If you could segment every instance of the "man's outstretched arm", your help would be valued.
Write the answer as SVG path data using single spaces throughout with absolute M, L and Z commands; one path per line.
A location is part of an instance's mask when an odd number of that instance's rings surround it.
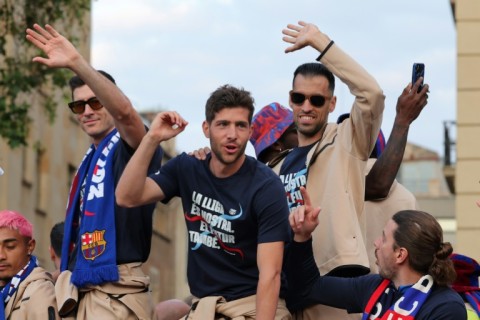
M 150 203 L 157 201 L 162 200 L 165 196 L 162 190 L 152 179 L 147 176 L 147 172 L 149 164 L 159 144 L 163 141 L 168 140 L 183 131 L 188 123 L 176 112 L 160 112 L 154 119 L 148 132 L 142 140 L 138 148 L 126 166 L 117 185 L 115 193 L 118 205 L 125 207 L 133 207 Z
M 94 69 L 81 55 L 71 42 L 59 33 L 51 26 L 47 24 L 44 29 L 39 24 L 34 24 L 33 29 L 28 28 L 26 31 L 26 39 L 38 48 L 42 50 L 47 57 L 42 57 L 38 56 L 33 58 L 34 62 L 41 63 L 51 68 L 65 68 L 69 69 L 79 76 L 94 93 L 97 98 L 113 117 L 115 122 L 115 126 L 123 139 L 131 148 L 136 149 L 146 132 L 142 119 L 129 100 L 117 86 Z
M 421 80 L 420 78 L 415 84 L 409 84 L 403 91 L 397 101 L 395 121 L 392 130 L 385 148 L 367 175 L 366 179 L 365 200 L 367 201 L 387 198 L 391 186 L 397 174 L 402 161 L 407 141 L 408 133 L 411 124 L 419 115 L 427 103 L 429 87 L 427 83 L 419 93 L 416 93 Z

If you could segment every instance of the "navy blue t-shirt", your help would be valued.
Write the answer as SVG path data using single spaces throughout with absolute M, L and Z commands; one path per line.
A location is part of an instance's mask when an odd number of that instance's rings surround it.
M 153 218 L 153 212 L 155 208 L 155 203 L 131 208 L 120 207 L 115 202 L 116 245 L 117 264 L 123 264 L 133 262 L 145 262 L 149 257 L 151 246 Z M 134 152 L 122 139 L 115 153 L 113 168 L 114 172 L 114 182 L 116 187 L 123 171 Z M 160 169 L 163 155 L 163 149 L 159 146 L 151 160 L 147 173 L 152 174 Z
M 290 211 L 304 204 L 304 201 L 300 191 L 300 187 L 306 187 L 307 177 L 307 168 L 306 161 L 308 153 L 315 144 L 315 143 L 308 146 L 294 148 L 285 158 L 280 169 L 279 176 L 284 186 L 289 208 Z
M 189 261 L 187 271 L 190 289 L 193 295 L 200 298 L 215 295 L 224 296 L 228 301 L 256 294 L 259 273 L 257 265 L 257 244 L 280 241 L 287 242 L 289 238 L 288 207 L 284 195 L 284 189 L 279 178 L 274 174 L 272 170 L 252 157 L 247 156 L 241 168 L 232 176 L 225 178 L 216 178 L 209 169 L 210 154 L 204 161 L 183 153 L 162 166 L 159 174 L 149 176 L 160 186 L 166 197 L 164 203 L 176 196 L 181 197 L 188 234 L 189 251 L 188 255 Z

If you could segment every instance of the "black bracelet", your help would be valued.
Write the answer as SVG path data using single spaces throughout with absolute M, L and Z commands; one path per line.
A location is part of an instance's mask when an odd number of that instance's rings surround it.
M 334 43 L 334 42 L 332 39 L 329 44 L 326 47 L 321 53 L 316 60 L 316 61 L 320 61 L 321 59 L 329 49 Z

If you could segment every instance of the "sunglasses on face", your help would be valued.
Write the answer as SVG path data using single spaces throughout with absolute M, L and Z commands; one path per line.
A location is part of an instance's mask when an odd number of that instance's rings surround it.
M 88 104 L 92 110 L 98 110 L 102 108 L 103 106 L 100 102 L 96 97 L 93 97 L 85 101 L 83 100 L 79 100 L 68 103 L 68 105 L 71 110 L 74 114 L 81 114 L 85 112 L 86 104 Z
M 325 103 L 327 99 L 331 99 L 321 95 L 315 95 L 307 96 L 304 94 L 292 91 L 290 91 L 290 98 L 292 103 L 299 106 L 303 105 L 303 104 L 307 98 L 313 106 L 316 107 L 322 107 Z

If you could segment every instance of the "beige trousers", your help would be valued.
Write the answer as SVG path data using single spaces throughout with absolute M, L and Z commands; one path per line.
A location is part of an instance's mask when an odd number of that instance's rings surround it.
M 181 319 L 192 320 L 214 320 L 225 319 L 226 316 L 232 320 L 256 320 L 256 295 L 252 295 L 247 297 L 227 302 L 223 297 L 211 296 L 200 299 L 194 297 L 192 308 L 188 315 Z M 292 319 L 291 315 L 286 307 L 286 303 L 283 299 L 279 299 L 276 314 L 274 320 L 290 320 Z
M 362 314 L 348 314 L 346 310 L 340 309 L 318 304 L 319 305 L 314 305 L 307 308 L 301 311 L 297 311 L 297 312 L 293 314 L 293 320 L 332 320 L 336 319 L 349 320 L 359 320 L 362 318 Z
M 141 263 L 131 263 L 118 266 L 120 278 L 118 282 L 109 283 L 83 288 L 77 293 L 75 293 L 75 287 L 69 282 L 70 276 L 59 277 L 56 286 L 57 303 L 59 304 L 59 310 L 68 312 L 68 315 L 62 315 L 62 317 L 80 320 L 89 319 L 115 320 L 120 319 L 152 319 L 153 313 L 153 303 L 149 289 L 150 278 L 145 275 L 141 269 Z M 78 294 L 78 299 L 74 296 Z

